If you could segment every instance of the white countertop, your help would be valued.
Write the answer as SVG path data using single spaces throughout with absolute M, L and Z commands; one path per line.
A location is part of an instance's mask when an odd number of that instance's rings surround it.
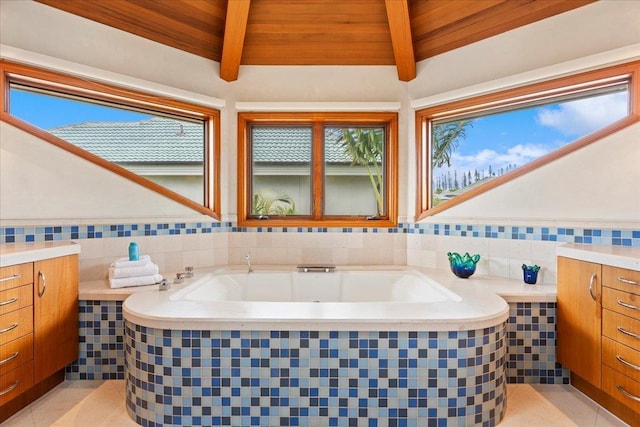
M 31 262 L 64 256 L 68 255 L 79 254 L 81 250 L 81 245 L 70 241 L 47 241 L 45 242 L 33 242 L 11 243 L 0 244 L 0 267 L 3 267 Z
M 613 246 L 582 244 L 568 244 L 560 246 L 556 249 L 556 255 L 574 259 L 628 269 L 636 271 L 640 271 L 640 247 Z

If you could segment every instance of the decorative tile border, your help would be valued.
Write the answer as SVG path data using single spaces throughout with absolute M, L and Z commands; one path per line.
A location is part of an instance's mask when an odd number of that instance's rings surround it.
M 555 227 L 549 227 L 486 225 L 449 224 L 413 224 L 408 227 L 408 233 L 415 234 L 424 234 L 448 236 L 470 237 L 519 240 L 543 241 L 622 246 L 640 246 L 640 230 L 636 230 Z
M 276 331 L 226 331 L 166 330 L 142 327 L 125 321 L 127 410 L 134 420 L 141 425 L 309 426 L 314 425 L 339 426 L 363 425 L 374 426 L 460 425 L 475 426 L 494 426 L 502 420 L 506 403 L 505 360 L 505 324 L 480 330 L 439 332 Z
M 640 247 L 640 230 L 625 229 L 546 227 L 489 225 L 400 223 L 396 228 L 310 227 L 257 227 L 253 228 L 239 227 L 230 222 L 196 222 L 192 223 L 181 222 L 177 223 L 113 224 L 57 226 L 14 227 L 0 227 L 0 243 L 27 242 L 92 239 L 122 237 L 198 234 L 203 234 L 223 232 L 296 233 L 396 233 L 500 239 L 560 242 Z
M 570 382 L 569 371 L 561 366 L 556 360 L 556 303 L 529 303 L 519 302 L 509 304 L 509 319 L 507 325 L 507 358 L 506 367 L 508 383 L 566 384 Z

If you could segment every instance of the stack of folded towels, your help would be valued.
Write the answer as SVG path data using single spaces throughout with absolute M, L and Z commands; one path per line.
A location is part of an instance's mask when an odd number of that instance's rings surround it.
M 137 261 L 131 261 L 127 258 L 122 258 L 115 261 L 109 268 L 109 282 L 111 288 L 116 288 L 136 286 L 148 285 L 160 282 L 164 278 L 159 273 L 159 268 L 157 264 L 152 263 L 149 255 L 141 255 Z

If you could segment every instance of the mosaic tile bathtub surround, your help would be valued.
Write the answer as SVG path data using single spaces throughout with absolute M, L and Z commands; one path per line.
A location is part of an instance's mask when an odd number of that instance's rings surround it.
M 74 380 L 83 379 L 89 380 L 124 379 L 124 324 L 122 308 L 122 301 L 95 301 L 79 300 L 79 359 L 67 366 L 65 375 L 66 379 Z
M 236 426 L 493 426 L 500 422 L 504 414 L 506 401 L 505 361 L 506 351 L 506 324 L 481 330 L 446 332 L 231 331 L 165 330 L 142 327 L 125 321 L 127 411 L 142 426 L 222 425 Z
M 215 222 L 194 222 L 122 224 L 70 225 L 60 226 L 54 225 L 36 226 L 0 227 L 0 243 L 95 239 L 120 237 L 127 238 L 139 236 L 163 236 L 193 234 L 204 234 L 224 232 L 295 233 L 401 233 L 520 240 L 542 241 L 640 247 L 640 230 L 623 229 L 565 227 L 550 227 L 507 225 L 408 223 L 400 223 L 397 227 L 391 228 L 367 227 L 363 228 L 347 227 L 257 227 L 253 228 L 239 227 L 231 222 Z
M 509 304 L 509 319 L 507 325 L 507 355 L 506 370 L 508 383 L 564 384 L 570 384 L 570 372 L 556 361 L 556 303 L 541 303 L 520 302 Z
M 507 383 L 564 384 L 569 384 L 569 371 L 561 367 L 555 360 L 556 303 L 510 303 L 510 313 L 507 325 L 507 352 L 506 361 Z M 79 305 L 79 334 L 80 340 L 79 359 L 66 368 L 66 378 L 71 380 L 86 379 L 125 379 L 124 334 L 124 324 L 121 301 L 92 301 L 80 300 Z

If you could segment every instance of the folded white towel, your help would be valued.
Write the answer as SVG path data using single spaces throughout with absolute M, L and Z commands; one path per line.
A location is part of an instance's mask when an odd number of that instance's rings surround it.
M 109 278 L 119 278 L 134 277 L 141 276 L 154 275 L 159 273 L 159 267 L 155 264 L 150 262 L 147 264 L 142 266 L 134 267 L 109 267 Z
M 109 279 L 109 283 L 111 288 L 117 288 L 139 286 L 149 285 L 154 284 L 159 282 L 164 278 L 159 273 L 154 275 L 140 276 L 134 277 Z
M 121 258 L 112 263 L 111 266 L 116 268 L 120 268 L 125 267 L 125 268 L 134 267 L 138 267 L 143 266 L 149 264 L 151 260 L 149 255 L 141 255 L 137 261 L 131 261 L 127 258 Z

